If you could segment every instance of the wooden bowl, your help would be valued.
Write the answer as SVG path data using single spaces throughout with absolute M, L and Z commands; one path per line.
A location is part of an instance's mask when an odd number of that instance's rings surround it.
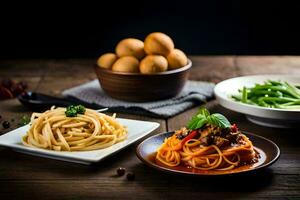
M 95 70 L 101 86 L 104 91 L 110 96 L 116 99 L 135 102 L 143 102 L 166 99 L 173 97 L 180 93 L 184 86 L 188 78 L 189 70 L 192 66 L 192 62 L 188 59 L 188 64 L 181 68 L 173 70 L 152 74 L 128 73 L 120 72 L 116 72 L 109 69 L 105 69 L 97 66 L 95 66 Z

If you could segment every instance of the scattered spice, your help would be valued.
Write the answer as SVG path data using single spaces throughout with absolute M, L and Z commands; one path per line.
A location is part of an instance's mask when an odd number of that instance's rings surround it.
M 132 172 L 128 172 L 126 178 L 127 176 L 127 180 L 132 181 L 135 179 L 135 174 Z
M 117 172 L 118 176 L 123 176 L 125 174 L 126 170 L 124 167 L 119 167 L 116 172 Z
M 4 121 L 2 124 L 3 128 L 6 129 L 10 127 L 10 123 L 8 121 Z

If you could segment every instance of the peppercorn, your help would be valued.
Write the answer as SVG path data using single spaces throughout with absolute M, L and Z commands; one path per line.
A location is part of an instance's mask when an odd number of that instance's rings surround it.
M 125 174 L 126 170 L 125 168 L 121 167 L 120 166 L 117 170 L 118 177 L 119 176 L 123 176 Z
M 4 121 L 2 124 L 3 128 L 6 129 L 10 127 L 10 123 L 8 121 Z
M 132 172 L 127 173 L 127 177 L 126 175 L 127 179 L 127 180 L 132 181 L 135 179 L 135 174 Z

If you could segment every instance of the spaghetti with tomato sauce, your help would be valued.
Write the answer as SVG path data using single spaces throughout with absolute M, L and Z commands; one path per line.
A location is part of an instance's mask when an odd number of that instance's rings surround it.
M 185 127 L 177 131 L 170 137 L 165 139 L 164 143 L 160 146 L 155 155 L 155 160 L 157 164 L 170 168 L 179 170 L 192 172 L 199 171 L 212 171 L 215 173 L 222 173 L 238 169 L 242 171 L 255 166 L 261 162 L 261 156 L 265 158 L 262 151 L 255 148 L 249 138 L 240 131 L 235 124 L 230 127 L 219 127 L 215 124 L 205 123 L 202 127 L 192 130 Z

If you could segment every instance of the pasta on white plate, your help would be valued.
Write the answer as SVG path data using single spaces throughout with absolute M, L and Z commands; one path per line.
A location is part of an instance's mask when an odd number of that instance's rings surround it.
M 78 106 L 70 106 L 67 108 L 53 107 L 49 110 L 43 113 L 33 113 L 31 119 L 31 125 L 29 130 L 23 138 L 23 144 L 28 146 L 58 151 L 86 151 L 106 148 L 126 139 L 127 137 L 127 129 L 117 121 L 114 114 L 112 117 L 91 109 L 87 109 L 80 105 Z

